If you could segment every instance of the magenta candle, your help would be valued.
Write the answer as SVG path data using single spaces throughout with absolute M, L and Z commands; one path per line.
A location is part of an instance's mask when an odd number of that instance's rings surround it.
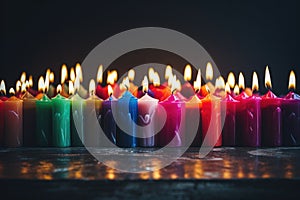
M 294 93 L 295 92 L 290 92 L 283 98 L 282 103 L 282 108 L 283 112 L 282 116 L 283 122 L 283 145 L 286 146 L 296 146 L 300 145 L 300 96 Z
M 221 117 L 223 126 L 222 133 L 222 142 L 224 146 L 235 146 L 236 144 L 236 111 L 239 101 L 235 100 L 230 94 L 226 94 L 225 98 L 221 100 Z
M 277 97 L 269 90 L 261 99 L 261 103 L 262 123 L 262 145 L 267 146 L 281 146 L 282 144 L 282 114 L 281 105 L 282 99 Z
M 249 97 L 243 92 L 238 96 L 235 98 L 240 101 L 237 108 L 237 113 L 236 117 L 237 121 L 237 137 L 238 145 L 241 146 L 257 147 L 261 146 L 261 98 L 257 96 L 253 95 Z

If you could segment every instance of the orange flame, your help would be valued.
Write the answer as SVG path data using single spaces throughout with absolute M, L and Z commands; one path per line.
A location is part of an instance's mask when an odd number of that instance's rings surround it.
M 227 82 L 228 82 L 231 89 L 233 89 L 235 86 L 235 77 L 233 73 L 234 72 L 230 72 L 228 75 Z
M 197 78 L 196 76 L 196 81 L 194 81 L 194 84 L 193 84 L 195 92 L 196 91 L 200 91 L 201 85 L 201 71 L 202 70 L 198 69 Z
M 135 71 L 132 69 L 131 68 L 128 72 L 128 77 L 130 81 L 133 81 L 135 76 Z
M 44 80 L 43 76 L 41 76 L 38 81 L 38 91 L 40 91 L 44 93 L 45 91 L 45 87 L 46 89 Z
M 267 88 L 271 89 L 272 87 L 271 78 L 268 66 L 266 66 L 265 73 L 265 84 L 266 88 Z
M 97 75 L 97 81 L 100 85 L 102 83 L 103 79 L 103 66 L 101 65 L 99 65 Z
M 186 81 L 190 81 L 192 77 L 192 69 L 190 65 L 188 64 L 187 64 L 184 71 L 184 80 Z
M 144 78 L 142 82 L 142 91 L 144 92 L 148 92 L 148 84 L 149 84 L 147 76 L 144 76 Z
M 64 83 L 67 79 L 68 77 L 67 66 L 64 64 L 63 63 L 61 70 L 61 84 L 65 84 Z
M 240 89 L 245 89 L 245 82 L 244 77 L 241 71 L 239 74 L 238 84 Z
M 296 77 L 294 72 L 293 69 L 290 73 L 289 79 L 289 83 L 288 88 L 289 90 L 294 89 L 296 89 Z
M 96 88 L 94 79 L 91 79 L 89 85 L 89 92 L 90 96 L 93 96 L 95 94 L 95 90 Z
M 258 77 L 256 72 L 253 72 L 252 85 L 252 91 L 258 91 L 259 89 Z
M 57 92 L 59 95 L 62 91 L 62 87 L 61 84 L 58 84 L 57 88 Z

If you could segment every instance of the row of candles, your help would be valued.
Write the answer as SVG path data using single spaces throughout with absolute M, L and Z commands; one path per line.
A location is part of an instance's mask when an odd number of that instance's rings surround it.
M 300 145 L 300 97 L 294 93 L 296 82 L 295 73 L 291 71 L 289 81 L 289 93 L 283 97 L 276 97 L 271 90 L 272 84 L 269 70 L 266 66 L 265 77 L 265 86 L 270 90 L 265 94 L 261 96 L 257 93 L 259 87 L 257 74 L 253 72 L 252 89 L 245 87 L 244 75 L 240 72 L 237 85 L 234 73 L 229 73 L 226 84 L 222 76 L 218 77 L 214 86 L 210 81 L 213 79 L 213 68 L 209 61 L 206 67 L 206 84 L 201 85 L 201 72 L 199 68 L 193 87 L 190 83 L 192 75 L 191 65 L 186 65 L 184 72 L 185 84 L 181 85 L 180 81 L 173 73 L 171 66 L 166 66 L 165 75 L 166 82 L 160 85 L 160 76 L 153 68 L 149 68 L 148 75 L 144 77 L 141 88 L 133 83 L 135 73 L 134 69 L 129 70 L 121 84 L 117 84 L 118 75 L 116 70 L 108 71 L 107 82 L 103 85 L 103 66 L 99 66 L 97 76 L 98 85 L 91 79 L 88 92 L 81 84 L 83 79 L 81 66 L 77 64 L 75 68 L 71 68 L 69 79 L 66 65 L 62 65 L 61 84 L 54 87 L 54 73 L 47 69 L 46 76 L 41 76 L 38 81 L 38 92 L 32 88 L 33 83 L 31 75 L 26 81 L 26 73 L 22 74 L 20 79 L 16 84 L 16 88 L 10 88 L 8 97 L 6 95 L 5 81 L 1 81 L 0 89 L 1 93 L 0 102 L 0 145 L 9 147 L 30 146 L 54 146 L 59 147 L 82 146 L 82 140 L 85 146 L 99 146 L 100 140 L 99 134 L 93 132 L 99 124 L 110 142 L 120 147 L 162 147 L 168 145 L 175 147 L 188 145 L 195 146 L 248 146 L 252 147 L 267 146 L 287 146 Z M 116 109 L 117 114 L 128 126 L 129 135 L 115 120 L 112 107 Z M 137 137 L 135 124 L 144 127 L 143 137 Z M 196 132 L 195 137 L 190 138 L 191 132 Z M 166 120 L 161 119 L 165 112 Z M 154 132 L 159 125 L 158 133 Z M 95 116 L 98 120 L 95 124 Z

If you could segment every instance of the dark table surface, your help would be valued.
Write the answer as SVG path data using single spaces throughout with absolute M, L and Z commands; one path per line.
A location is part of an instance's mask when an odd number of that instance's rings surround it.
M 72 148 L 0 148 L 0 191 L 12 198 L 27 197 L 33 199 L 49 198 L 54 199 L 67 197 L 77 199 L 85 197 L 91 199 L 104 198 L 134 198 L 151 199 L 155 198 L 174 199 L 187 199 L 194 198 L 213 199 L 217 198 L 224 199 L 251 199 L 255 197 L 264 198 L 297 198 L 300 194 L 300 147 L 262 148 L 233 148 L 227 147 L 213 149 L 205 158 L 199 158 L 199 151 L 195 148 L 191 148 L 172 164 L 159 170 L 140 173 L 131 173 L 118 171 L 108 167 L 96 159 L 84 147 Z M 100 149 L 98 153 L 113 155 L 117 156 L 121 152 L 117 149 Z M 135 153 L 141 151 L 143 157 L 151 154 L 151 150 L 143 149 L 134 149 Z M 119 162 L 114 159 L 112 155 L 112 162 Z

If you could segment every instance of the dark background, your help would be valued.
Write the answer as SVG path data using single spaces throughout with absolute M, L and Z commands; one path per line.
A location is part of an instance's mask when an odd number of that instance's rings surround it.
M 226 78 L 229 71 L 233 71 L 237 74 L 240 70 L 244 72 L 247 86 L 251 86 L 251 77 L 254 70 L 258 71 L 261 92 L 265 92 L 264 85 L 264 71 L 265 65 L 269 65 L 271 72 L 273 87 L 276 94 L 285 94 L 287 89 L 289 70 L 294 69 L 298 78 L 298 93 L 300 86 L 299 30 L 299 4 L 296 0 L 266 1 L 261 2 L 256 0 L 248 1 L 182 1 L 178 4 L 174 1 L 102 1 L 97 2 L 89 1 L 69 1 L 31 0 L 18 2 L 6 0 L 1 2 L 1 60 L 0 79 L 5 79 L 7 87 L 13 86 L 23 70 L 34 76 L 35 86 L 39 76 L 45 73 L 46 69 L 50 67 L 56 72 L 56 81 L 60 77 L 59 72 L 61 66 L 64 62 L 69 66 L 73 66 L 77 62 L 82 62 L 87 54 L 98 44 L 107 38 L 122 31 L 139 27 L 153 26 L 173 29 L 188 35 L 198 41 L 210 54 L 222 73 Z M 184 66 L 177 67 L 181 72 Z

